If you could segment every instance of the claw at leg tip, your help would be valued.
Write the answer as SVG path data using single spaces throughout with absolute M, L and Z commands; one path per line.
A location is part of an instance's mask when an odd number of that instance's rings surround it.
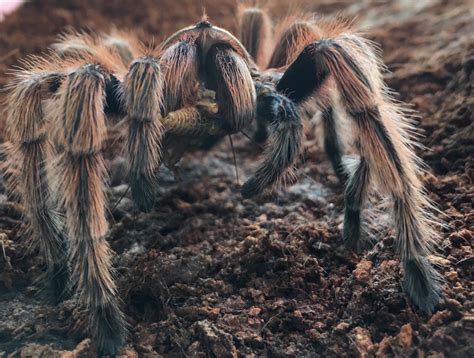
M 254 197 L 259 194 L 259 190 L 254 180 L 252 179 L 248 179 L 244 184 L 241 189 L 242 197 L 246 199 Z

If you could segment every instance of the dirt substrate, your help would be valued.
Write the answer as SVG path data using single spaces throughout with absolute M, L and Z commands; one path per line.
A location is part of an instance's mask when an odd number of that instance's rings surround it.
M 425 180 L 430 196 L 444 213 L 447 225 L 441 236 L 439 265 L 446 279 L 445 300 L 433 316 L 421 314 L 410 306 L 400 286 L 399 261 L 393 253 L 395 248 L 393 229 L 384 227 L 376 234 L 378 244 L 358 257 L 345 249 L 340 235 L 343 204 L 342 187 L 337 183 L 325 156 L 310 137 L 308 142 L 298 184 L 282 190 L 277 198 L 257 201 L 242 199 L 236 181 L 231 151 L 226 141 L 210 151 L 190 154 L 182 162 L 181 181 L 176 181 L 169 171 L 160 169 L 160 186 L 154 210 L 149 215 L 137 212 L 127 195 L 112 212 L 109 240 L 115 252 L 120 290 L 131 325 L 130 337 L 123 355 L 127 357 L 190 356 L 202 357 L 253 356 L 289 357 L 300 356 L 392 356 L 474 357 L 473 227 L 474 127 L 473 121 L 474 15 L 468 1 L 419 0 L 414 9 L 411 1 L 361 1 L 359 5 L 351 5 L 352 1 L 304 1 L 304 9 L 326 14 L 345 9 L 348 14 L 359 15 L 360 24 L 371 27 L 367 36 L 381 43 L 385 61 L 392 73 L 386 75 L 387 82 L 420 113 L 420 126 L 426 132 L 422 143 L 428 148 L 419 152 L 431 169 Z M 3 73 L 27 53 L 39 53 L 66 27 L 106 30 L 112 26 L 138 29 L 147 43 L 153 36 L 158 40 L 175 30 L 200 18 L 202 4 L 215 24 L 235 29 L 235 4 L 231 1 L 140 0 L 66 1 L 31 1 L 0 24 L 0 86 L 9 81 Z M 73 299 L 52 307 L 35 297 L 40 287 L 34 282 L 42 270 L 36 255 L 25 255 L 21 243 L 21 220 L 2 193 L 0 197 L 0 229 L 3 251 L 0 255 L 0 357 L 93 356 L 94 348 L 81 329 L 81 314 Z M 236 138 L 237 159 L 241 177 L 250 174 L 260 151 L 244 138 Z M 110 191 L 110 202 L 115 203 L 127 188 L 118 175 L 124 161 L 119 159 L 112 164 L 113 187 Z M 272 2 L 275 14 L 282 15 L 289 9 L 284 1 Z M 380 214 L 378 222 L 389 221 L 387 215 Z

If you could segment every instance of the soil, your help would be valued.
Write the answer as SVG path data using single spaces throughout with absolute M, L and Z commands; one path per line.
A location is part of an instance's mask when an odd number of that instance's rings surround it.
M 418 152 L 431 168 L 424 179 L 430 197 L 438 204 L 445 222 L 437 262 L 446 280 L 444 301 L 432 316 L 422 314 L 410 305 L 400 286 L 400 272 L 392 228 L 383 225 L 376 234 L 377 244 L 359 256 L 344 249 L 341 236 L 343 192 L 315 138 L 308 137 L 304 164 L 300 165 L 298 184 L 280 190 L 276 198 L 243 201 L 235 174 L 232 152 L 226 140 L 210 151 L 187 154 L 181 163 L 181 180 L 165 169 L 160 169 L 160 183 L 154 211 L 147 214 L 136 211 L 128 195 L 113 208 L 127 189 L 120 174 L 124 161 L 120 157 L 112 162 L 111 215 L 109 240 L 116 254 L 119 287 L 131 328 L 128 344 L 121 353 L 123 357 L 189 356 L 194 357 L 255 356 L 286 357 L 304 356 L 417 357 L 474 357 L 473 225 L 474 131 L 473 117 L 474 101 L 474 12 L 470 0 L 376 1 L 302 1 L 301 9 L 324 15 L 341 11 L 359 18 L 360 27 L 368 27 L 367 36 L 380 43 L 390 72 L 385 80 L 419 113 L 425 148 Z M 213 1 L 173 0 L 148 1 L 142 0 L 44 0 L 30 1 L 0 23 L 0 87 L 8 83 L 7 71 L 25 55 L 42 52 L 66 27 L 98 31 L 115 27 L 137 30 L 145 42 L 158 41 L 179 28 L 199 20 L 204 6 L 212 22 L 235 31 L 236 2 L 228 0 Z M 0 319 L 0 357 L 94 357 L 95 347 L 84 333 L 81 313 L 73 298 L 54 307 L 37 298 L 41 263 L 35 254 L 25 255 L 22 240 L 22 220 L 8 200 L 2 187 L 0 197 Z M 240 181 L 254 168 L 260 149 L 245 138 L 235 138 Z M 295 8 L 284 1 L 273 1 L 271 6 L 276 17 Z M 376 220 L 382 224 L 390 218 L 380 213 Z

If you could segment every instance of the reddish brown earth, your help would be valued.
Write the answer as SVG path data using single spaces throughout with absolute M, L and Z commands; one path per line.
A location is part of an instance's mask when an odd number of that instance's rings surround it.
M 226 141 L 211 151 L 189 154 L 182 162 L 182 178 L 179 183 L 164 169 L 160 171 L 161 184 L 154 211 L 149 214 L 137 213 L 127 196 L 112 212 L 109 240 L 117 255 L 115 263 L 119 273 L 120 290 L 132 328 L 124 357 L 191 356 L 195 357 L 254 356 L 286 357 L 303 356 L 349 356 L 474 357 L 473 225 L 474 129 L 473 119 L 474 47 L 474 13 L 470 1 L 451 0 L 397 1 L 387 2 L 365 0 L 354 6 L 351 0 L 302 1 L 302 9 L 328 14 L 343 10 L 351 15 L 358 15 L 361 25 L 369 27 L 368 36 L 381 43 L 385 61 L 392 73 L 386 75 L 387 82 L 420 113 L 420 126 L 426 132 L 422 142 L 427 148 L 419 153 L 429 165 L 432 174 L 425 177 L 428 192 L 444 214 L 447 225 L 442 234 L 439 264 L 446 279 L 445 300 L 433 316 L 421 314 L 410 306 L 400 286 L 399 262 L 394 253 L 394 238 L 392 229 L 383 229 L 377 234 L 378 245 L 358 257 L 343 247 L 340 233 L 343 207 L 342 188 L 337 182 L 324 155 L 309 138 L 299 183 L 280 192 L 277 198 L 257 201 L 241 199 L 235 177 L 231 151 Z M 64 28 L 107 30 L 113 24 L 120 28 L 138 29 L 144 42 L 158 41 L 171 32 L 200 18 L 202 5 L 214 23 L 235 30 L 235 3 L 231 1 L 162 0 L 158 1 L 132 0 L 72 1 L 44 0 L 30 2 L 0 23 L 0 87 L 9 82 L 5 72 L 24 55 L 41 52 Z M 73 299 L 52 307 L 34 297 L 40 287 L 34 282 L 41 270 L 38 258 L 24 253 L 21 243 L 21 220 L 7 201 L 2 187 L 0 197 L 0 235 L 3 250 L 0 254 L 0 357 L 93 357 L 94 348 L 81 329 L 81 315 Z M 251 146 L 245 138 L 237 138 L 238 166 L 242 175 L 249 173 L 258 157 L 259 148 Z M 109 200 L 115 204 L 127 187 L 116 175 Z M 275 1 L 273 6 L 275 15 L 284 15 L 290 7 L 283 1 Z M 111 167 L 116 170 L 123 162 L 117 161 Z

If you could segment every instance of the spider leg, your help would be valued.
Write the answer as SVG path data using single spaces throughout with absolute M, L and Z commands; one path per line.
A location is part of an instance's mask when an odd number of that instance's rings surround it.
M 196 99 L 196 85 L 198 82 L 198 71 L 199 65 L 198 51 L 195 42 L 190 39 L 188 40 L 179 42 L 172 45 L 164 51 L 160 59 L 160 63 L 163 67 L 164 77 L 163 100 L 164 112 L 168 113 L 189 105 Z
M 156 172 L 165 155 L 163 145 L 165 134 L 173 134 L 179 136 L 192 136 L 207 135 L 219 132 L 219 122 L 214 119 L 210 121 L 204 113 L 204 107 L 200 108 L 193 106 L 181 107 L 192 100 L 195 95 L 190 89 L 189 85 L 197 75 L 194 61 L 196 54 L 195 45 L 189 42 L 180 42 L 167 49 L 160 60 L 149 55 L 133 61 L 123 83 L 122 90 L 123 101 L 129 124 L 127 151 L 129 159 L 129 171 L 132 196 L 138 207 L 143 211 L 150 211 L 154 201 L 154 189 L 156 185 Z M 167 115 L 162 117 L 162 108 Z M 175 80 L 181 77 L 182 81 Z
M 279 25 L 277 31 L 277 40 L 270 59 L 269 61 L 268 68 L 278 68 L 289 65 L 292 61 L 308 43 L 315 39 L 315 26 L 310 21 L 302 20 L 297 20 L 299 21 L 289 23 L 286 21 Z
M 322 115 L 323 124 L 324 130 L 324 148 L 327 155 L 331 162 L 333 168 L 337 176 L 342 183 L 345 183 L 347 179 L 347 174 L 344 168 L 342 158 L 343 149 L 339 138 L 337 132 L 335 115 L 334 111 L 331 106 L 329 106 L 323 110 Z
M 307 46 L 289 67 L 276 87 L 295 101 L 299 103 L 314 94 L 324 97 L 324 91 L 333 84 L 340 95 L 346 113 L 352 120 L 356 137 L 361 158 L 357 167 L 350 177 L 345 194 L 346 203 L 344 229 L 344 239 L 351 246 L 359 246 L 361 232 L 360 225 L 360 209 L 367 199 L 368 186 L 371 182 L 382 192 L 391 196 L 394 201 L 394 216 L 398 246 L 405 273 L 403 284 L 405 290 L 415 304 L 423 310 L 431 313 L 441 298 L 441 277 L 429 262 L 427 258 L 433 251 L 434 240 L 437 236 L 433 228 L 434 219 L 430 213 L 432 206 L 423 191 L 422 184 L 418 178 L 420 172 L 418 159 L 413 151 L 414 144 L 410 133 L 413 129 L 402 108 L 389 97 L 388 92 L 381 79 L 378 61 L 369 46 L 360 38 L 356 36 L 341 35 L 340 37 L 318 41 Z M 326 101 L 320 101 L 320 106 L 324 111 L 330 103 Z
M 315 37 L 315 27 L 310 21 L 304 20 L 300 20 L 293 22 L 291 17 L 277 26 L 276 33 L 277 40 L 267 67 L 271 69 L 280 68 L 289 64 L 299 53 L 303 49 L 305 45 L 312 41 Z M 268 135 L 267 127 L 269 123 L 264 116 L 257 116 L 257 126 L 254 137 L 257 142 L 266 142 Z M 249 26 L 244 26 L 241 31 L 246 31 Z M 271 73 L 269 77 L 273 77 Z
M 141 211 L 150 211 L 154 201 L 154 190 L 156 186 L 156 171 L 160 165 L 162 153 L 163 130 L 161 110 L 163 101 L 163 77 L 159 62 L 155 57 L 146 56 L 133 61 L 123 83 L 123 99 L 128 122 L 127 154 L 129 159 L 129 178 L 133 200 Z
M 253 176 L 244 183 L 242 190 L 243 197 L 248 198 L 259 194 L 264 191 L 267 187 L 278 184 L 285 179 L 285 174 L 291 178 L 292 174 L 292 167 L 301 150 L 303 137 L 303 130 L 300 117 L 296 105 L 286 97 L 280 94 L 270 85 L 257 85 L 258 116 L 262 117 L 269 125 L 270 137 L 264 152 L 263 159 Z
M 262 9 L 255 7 L 248 8 L 241 8 L 239 12 L 240 23 L 239 28 L 240 33 L 239 37 L 242 43 L 259 67 L 264 68 L 268 62 L 272 40 L 272 24 L 267 12 Z
M 360 251 L 363 247 L 366 237 L 362 219 L 362 211 L 367 203 L 368 199 L 370 180 L 370 174 L 368 162 L 364 157 L 361 157 L 350 175 L 346 184 L 344 199 L 345 198 L 343 237 L 345 244 L 356 251 Z
M 217 134 L 223 132 L 215 115 L 215 106 L 203 104 L 195 106 L 187 105 L 195 102 L 197 89 L 191 84 L 197 83 L 197 52 L 196 45 L 191 41 L 181 41 L 167 48 L 159 60 L 152 56 L 145 56 L 133 61 L 121 87 L 121 101 L 112 101 L 122 103 L 129 123 L 129 132 L 127 146 L 129 161 L 130 183 L 134 200 L 138 207 L 143 211 L 151 210 L 154 200 L 154 189 L 156 185 L 156 171 L 164 158 L 163 143 L 166 134 L 181 136 L 196 136 Z
M 218 108 L 218 115 L 223 121 L 228 133 L 235 133 L 248 126 L 255 117 L 256 99 L 255 87 L 247 63 L 232 49 L 222 45 L 214 45 L 208 51 L 205 64 L 205 68 L 207 80 L 207 87 L 215 91 Z
M 20 209 L 22 205 L 23 195 L 21 190 L 19 177 L 21 172 L 21 157 L 18 153 L 17 146 L 12 142 L 7 133 L 5 140 L 0 146 L 0 171 L 2 175 L 6 193 L 8 200 L 13 202 L 18 205 Z M 19 211 L 24 213 L 24 209 Z M 8 122 L 7 124 L 7 132 L 8 130 Z
M 65 59 L 69 58 L 74 59 L 82 59 L 86 60 L 92 57 L 106 57 L 112 54 L 118 57 L 121 61 L 123 65 L 128 66 L 138 54 L 138 40 L 132 35 L 128 33 L 124 33 L 114 30 L 110 34 L 106 34 L 99 37 L 77 32 L 71 32 L 61 35 L 58 42 L 52 44 L 52 48 L 58 56 Z
M 124 65 L 128 66 L 138 54 L 137 48 L 139 48 L 138 41 L 134 36 L 129 33 L 121 32 L 115 30 L 108 34 L 102 36 L 101 41 L 108 50 L 113 53 L 119 56 Z
M 104 190 L 106 175 L 106 169 L 102 151 L 107 134 L 106 121 L 104 111 L 106 103 L 106 87 L 110 77 L 103 66 L 95 64 L 85 64 L 79 62 L 68 74 L 58 91 L 51 107 L 51 113 L 54 127 L 59 128 L 56 140 L 62 150 L 58 155 L 54 168 L 55 183 L 60 202 L 66 213 L 66 224 L 70 245 L 70 259 L 72 267 L 72 277 L 76 287 L 79 302 L 85 307 L 89 316 L 88 325 L 101 353 L 114 355 L 122 345 L 125 339 L 127 323 L 121 310 L 116 285 L 113 278 L 111 250 L 108 243 L 104 238 L 108 228 L 106 217 L 106 198 Z
M 8 106 L 7 129 L 10 143 L 4 146 L 7 160 L 5 167 L 15 168 L 17 172 L 7 176 L 10 185 L 8 189 L 16 191 L 30 225 L 30 230 L 29 234 L 32 247 L 38 247 L 41 257 L 48 268 L 44 278 L 47 283 L 47 294 L 55 301 L 59 301 L 68 295 L 70 289 L 69 280 L 69 272 L 67 262 L 67 245 L 63 227 L 63 221 L 57 209 L 46 167 L 53 157 L 53 151 L 51 140 L 48 136 L 47 123 L 43 109 L 43 103 L 57 87 L 62 78 L 62 74 L 56 71 L 38 71 L 33 68 L 18 73 L 7 102 Z

